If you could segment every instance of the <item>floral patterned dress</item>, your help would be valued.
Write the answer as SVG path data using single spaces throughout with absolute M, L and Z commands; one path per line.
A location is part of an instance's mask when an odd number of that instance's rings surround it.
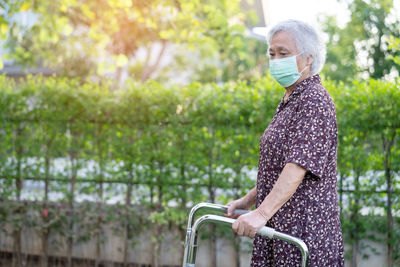
M 344 266 L 343 244 L 336 186 L 337 182 L 337 128 L 335 107 L 331 97 L 321 83 L 319 75 L 317 74 L 300 82 L 286 101 L 282 100 L 278 106 L 274 117 L 260 139 L 260 151 L 257 184 L 257 195 L 256 206 L 258 207 L 272 189 L 286 163 L 296 163 L 307 170 L 305 177 L 293 196 L 289 199 L 267 223 L 268 226 L 301 239 L 307 244 L 310 253 L 309 266 Z M 254 240 L 251 266 L 301 266 L 301 252 L 295 245 L 279 240 L 256 235 Z

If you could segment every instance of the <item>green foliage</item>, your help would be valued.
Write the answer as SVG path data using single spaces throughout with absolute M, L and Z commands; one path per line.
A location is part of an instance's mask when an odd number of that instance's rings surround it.
M 240 78 L 248 79 L 255 74 L 261 75 L 265 64 L 265 42 L 248 37 L 245 33 L 246 25 L 254 21 L 252 14 L 248 14 L 240 8 L 240 1 L 220 1 L 153 0 L 149 1 L 137 0 L 130 1 L 116 0 L 85 1 L 73 0 L 44 0 L 36 1 L 0 1 L 0 36 L 5 42 L 5 47 L 9 50 L 8 57 L 25 66 L 37 66 L 41 64 L 52 68 L 62 74 L 74 77 L 93 77 L 102 78 L 113 73 L 119 82 L 123 71 L 140 81 L 145 81 L 151 77 L 167 81 L 174 75 L 189 68 L 193 71 L 192 79 L 209 82 L 224 81 Z M 26 25 L 18 18 L 22 16 L 28 17 L 33 25 Z M 166 67 L 161 67 L 160 62 L 165 59 L 173 62 Z
M 351 85 L 343 85 L 331 92 L 336 101 L 339 129 L 339 141 L 338 162 L 341 190 L 350 191 L 347 197 L 347 204 L 343 204 L 342 214 L 344 234 L 346 242 L 350 244 L 358 244 L 362 255 L 366 256 L 376 253 L 371 247 L 364 247 L 360 240 L 367 239 L 383 242 L 383 240 L 372 235 L 378 228 L 386 237 L 386 244 L 391 244 L 393 251 L 393 261 L 397 258 L 397 248 L 393 245 L 397 234 L 395 230 L 398 222 L 393 217 L 398 210 L 398 192 L 395 186 L 399 181 L 399 172 L 400 168 L 398 154 L 399 148 L 400 111 L 397 102 L 400 97 L 398 82 L 392 83 L 371 79 L 365 82 L 354 81 Z M 376 228 L 378 222 L 384 226 Z
M 350 81 L 354 79 L 371 77 L 375 79 L 379 79 L 384 77 L 392 72 L 398 76 L 400 72 L 400 66 L 395 64 L 391 59 L 396 54 L 394 50 L 388 47 L 390 40 L 390 35 L 399 38 L 399 33 L 400 21 L 395 12 L 393 6 L 393 0 L 354 0 L 348 2 L 348 7 L 351 13 L 349 22 L 342 28 L 338 26 L 336 18 L 332 16 L 328 16 L 322 19 L 323 29 L 329 35 L 329 39 L 327 43 L 327 63 L 324 68 L 324 73 L 329 77 L 338 81 Z
M 389 55 L 389 58 L 393 60 L 397 65 L 400 65 L 400 38 L 396 38 L 393 36 L 391 36 L 389 40 L 389 44 L 388 48 L 394 51 L 394 55 Z
M 1 224 L 11 223 L 16 227 L 33 226 L 39 232 L 51 230 L 80 243 L 95 239 L 103 243 L 102 226 L 112 223 L 114 232 L 128 237 L 130 246 L 134 245 L 134 233 L 156 224 L 159 230 L 174 225 L 184 230 L 188 207 L 201 201 L 224 202 L 241 196 L 255 185 L 255 177 L 250 175 L 249 170 L 257 170 L 259 138 L 271 119 L 284 92 L 271 77 L 254 80 L 249 84 L 240 82 L 222 85 L 193 83 L 182 87 L 166 87 L 154 81 L 143 83 L 130 82 L 124 91 L 110 91 L 108 86 L 84 82 L 75 79 L 31 77 L 17 84 L 2 76 L 0 80 L 0 158 L 1 185 L 0 196 L 3 204 L 0 209 Z M 400 96 L 399 83 L 371 80 L 365 82 L 341 83 L 326 80 L 324 84 L 336 102 L 339 136 L 338 160 L 340 193 L 343 197 L 342 219 L 346 242 L 352 244 L 362 239 L 377 239 L 371 235 L 379 222 L 384 234 L 388 234 L 387 224 L 389 212 L 387 198 L 389 191 L 391 195 L 390 214 L 399 213 L 399 170 Z M 38 204 L 15 202 L 26 190 L 22 182 L 41 180 L 49 191 L 34 195 Z M 398 248 L 398 232 L 393 230 L 393 235 L 386 237 L 387 242 L 393 243 L 394 251 Z M 123 197 L 114 205 L 103 205 L 117 194 Z M 51 192 L 60 196 L 55 204 L 49 196 Z M 362 253 L 369 255 L 375 252 L 365 247 Z M 395 230 L 398 224 L 398 217 L 393 218 Z M 77 201 L 91 198 L 95 203 Z M 76 233 L 70 225 L 80 225 Z M 397 251 L 392 258 L 398 259 Z M 154 233 L 155 238 L 163 237 Z M 371 219 L 378 218 L 378 223 Z

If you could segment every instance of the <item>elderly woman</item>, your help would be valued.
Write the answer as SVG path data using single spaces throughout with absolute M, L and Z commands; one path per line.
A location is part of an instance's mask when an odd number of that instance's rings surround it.
M 259 146 L 260 150 L 257 185 L 243 197 L 228 203 L 229 208 L 226 215 L 232 217 L 235 209 L 250 209 L 255 203 L 256 209 L 238 218 L 231 228 L 239 235 L 254 237 L 251 266 L 300 266 L 301 254 L 297 247 L 286 242 L 261 236 L 255 233 L 265 225 L 280 231 L 300 238 L 307 244 L 310 253 L 309 266 L 344 266 L 343 245 L 336 187 L 337 183 L 337 127 L 334 103 L 326 90 L 321 84 L 319 73 L 323 65 L 325 57 L 325 48 L 321 39 L 313 28 L 300 21 L 290 20 L 278 24 L 270 30 L 267 39 L 269 47 L 270 69 L 271 76 L 286 90 L 272 120 L 261 137 Z

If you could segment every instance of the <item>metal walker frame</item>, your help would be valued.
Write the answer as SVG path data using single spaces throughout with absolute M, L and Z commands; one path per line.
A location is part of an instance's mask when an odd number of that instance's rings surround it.
M 205 215 L 199 218 L 194 222 L 195 215 L 201 210 L 216 213 L 223 213 L 227 212 L 228 206 L 210 203 L 199 203 L 191 209 L 189 216 L 185 241 L 183 262 L 182 267 L 195 267 L 198 232 L 201 227 L 202 226 L 207 223 L 216 223 L 228 226 L 232 226 L 236 219 L 210 214 Z M 301 250 L 302 260 L 301 267 L 307 267 L 308 265 L 309 252 L 306 244 L 300 239 L 277 231 L 270 227 L 264 226 L 257 233 L 261 235 L 282 240 L 294 244 Z M 245 210 L 236 210 L 234 214 L 243 214 L 250 211 Z

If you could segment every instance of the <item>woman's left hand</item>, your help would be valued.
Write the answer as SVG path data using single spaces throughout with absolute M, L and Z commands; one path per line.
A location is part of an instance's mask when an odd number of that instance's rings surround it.
M 261 215 L 259 211 L 257 209 L 242 215 L 234 222 L 232 226 L 232 230 L 239 235 L 243 236 L 247 236 L 253 239 L 258 230 L 265 226 L 266 222 L 268 221 L 265 217 Z

